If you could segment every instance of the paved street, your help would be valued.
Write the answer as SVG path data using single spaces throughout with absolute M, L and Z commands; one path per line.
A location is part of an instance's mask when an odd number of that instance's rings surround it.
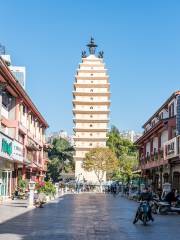
M 149 225 L 145 227 L 140 223 L 136 225 L 132 224 L 133 215 L 137 206 L 135 202 L 127 200 L 119 196 L 115 198 L 111 195 L 95 194 L 80 194 L 78 195 L 67 195 L 57 201 L 57 200 L 48 204 L 42 209 L 39 208 L 24 212 L 22 215 L 18 209 L 20 215 L 6 221 L 0 225 L 0 240 L 31 240 L 39 239 L 48 240 L 62 239 L 67 240 L 95 240 L 110 240 L 108 239 L 117 240 L 131 240 L 137 239 L 156 240 L 163 239 L 170 240 L 177 239 L 180 235 L 180 216 L 176 215 L 162 216 L 155 216 L 155 223 Z M 0 219 L 2 222 L 3 212 L 0 212 Z

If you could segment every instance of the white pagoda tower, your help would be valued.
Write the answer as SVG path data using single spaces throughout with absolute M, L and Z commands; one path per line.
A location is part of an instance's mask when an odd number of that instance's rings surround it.
M 73 120 L 75 125 L 74 130 L 74 135 L 75 153 L 74 157 L 75 161 L 75 176 L 78 181 L 85 180 L 90 183 L 94 184 L 97 183 L 97 178 L 94 172 L 85 172 L 82 168 L 82 163 L 86 153 L 91 149 L 97 147 L 105 147 L 106 145 L 108 126 L 109 119 L 110 95 L 110 91 L 109 77 L 107 73 L 103 59 L 103 52 L 99 52 L 98 56 L 95 55 L 95 51 L 97 46 L 94 42 L 92 37 L 90 42 L 87 46 L 90 54 L 87 56 L 85 51 L 82 52 L 82 61 L 79 65 L 75 78 L 74 88 L 73 95 L 73 112 L 74 116 Z

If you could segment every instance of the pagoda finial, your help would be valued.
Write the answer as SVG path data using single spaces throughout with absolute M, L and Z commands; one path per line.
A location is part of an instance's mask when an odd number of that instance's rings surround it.
M 88 43 L 87 46 L 89 49 L 90 54 L 94 55 L 95 53 L 95 51 L 97 46 L 94 41 L 94 39 L 95 38 L 91 37 L 89 45 Z

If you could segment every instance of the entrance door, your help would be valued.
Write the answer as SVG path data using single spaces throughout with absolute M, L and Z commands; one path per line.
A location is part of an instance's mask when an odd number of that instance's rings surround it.
M 2 171 L 1 174 L 2 183 L 1 186 L 1 190 L 0 195 L 6 197 L 10 196 L 11 194 L 11 178 L 12 172 L 10 171 Z

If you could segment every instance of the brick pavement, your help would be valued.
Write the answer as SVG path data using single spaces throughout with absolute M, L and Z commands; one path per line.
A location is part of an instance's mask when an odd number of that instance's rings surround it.
M 77 195 L 66 195 L 58 201 L 55 201 L 46 205 L 43 209 L 38 208 L 24 213 L 9 220 L 8 220 L 0 225 L 0 240 L 43 240 L 54 240 L 58 239 L 67 240 L 133 240 L 137 239 L 140 240 L 159 240 L 163 239 L 168 240 L 174 240 L 179 238 L 180 234 L 180 216 L 176 215 L 160 216 L 155 216 L 155 222 L 145 227 L 140 223 L 136 225 L 132 224 L 133 217 L 137 207 L 136 203 L 125 199 L 119 196 L 115 197 L 110 195 L 98 194 L 81 194 Z

